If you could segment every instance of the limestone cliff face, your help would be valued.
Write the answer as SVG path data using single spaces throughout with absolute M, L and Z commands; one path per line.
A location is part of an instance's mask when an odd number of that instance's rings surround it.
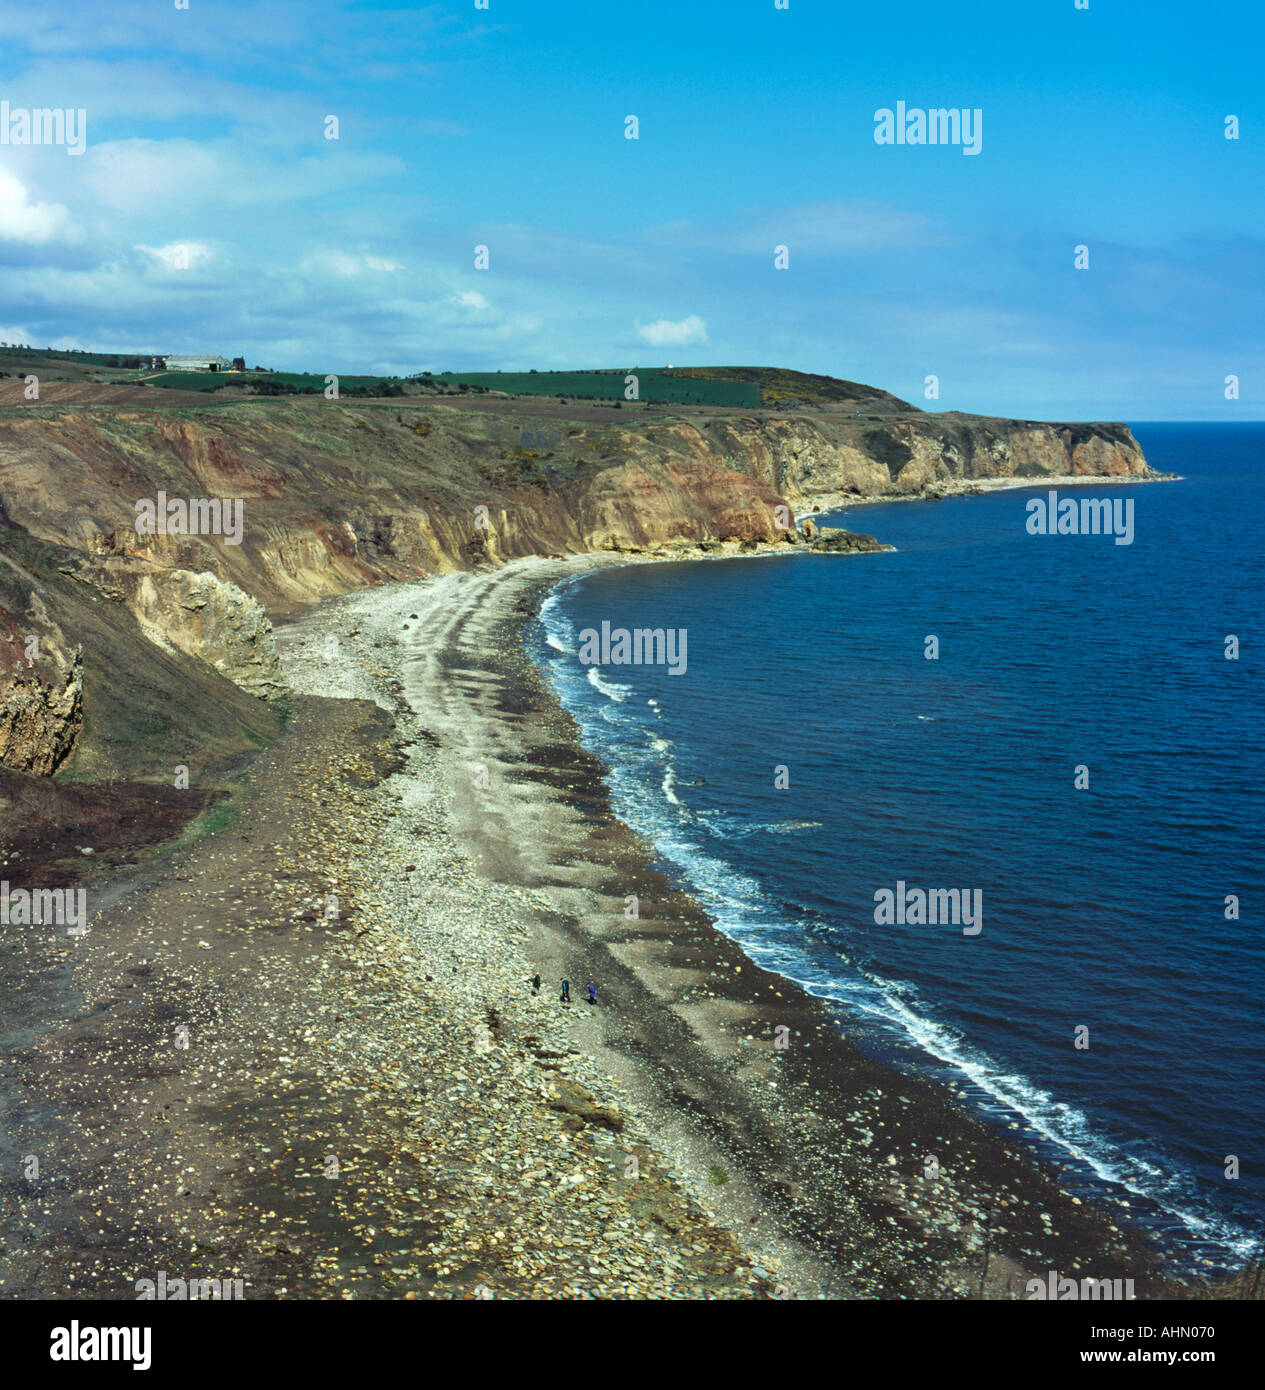
M 856 421 L 831 416 L 751 419 L 711 426 L 707 440 L 722 458 L 732 460 L 795 501 L 818 494 L 909 495 L 932 491 L 939 485 L 990 479 L 1033 479 L 1068 476 L 1138 478 L 1153 476 L 1128 427 L 1120 424 L 1058 425 L 949 414 L 921 414 Z
M 124 602 L 137 620 L 143 633 L 158 645 L 176 649 L 202 660 L 246 691 L 264 698 L 278 698 L 288 691 L 281 669 L 271 622 L 263 606 L 232 582 L 220 580 L 214 573 L 148 568 L 138 571 L 133 569 L 111 576 L 120 581 Z
M 1058 425 L 918 413 L 858 419 L 819 413 L 732 416 L 601 412 L 603 422 L 532 417 L 532 403 L 522 403 L 522 415 L 465 411 L 439 405 L 405 409 L 304 401 L 241 404 L 173 413 L 126 411 L 0 418 L 0 495 L 14 520 L 35 535 L 104 559 L 136 559 L 158 571 L 217 575 L 277 612 L 383 579 L 400 579 L 523 555 L 718 539 L 775 539 L 790 525 L 787 504 L 818 494 L 916 494 L 950 482 L 999 477 L 1147 476 L 1146 462 L 1126 426 Z M 240 545 L 216 534 L 137 534 L 137 502 L 159 499 L 230 499 L 242 508 Z M 181 602 L 146 590 L 138 602 L 157 630 Z

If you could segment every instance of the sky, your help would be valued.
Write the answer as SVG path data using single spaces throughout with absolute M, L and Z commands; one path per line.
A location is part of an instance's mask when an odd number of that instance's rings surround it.
M 358 0 L 47 0 L 1 10 L 0 243 L 0 341 L 126 352 L 216 352 L 282 370 L 408 374 L 420 371 L 768 364 L 866 381 L 928 408 L 1054 419 L 1265 419 L 1265 9 L 1259 1 L 965 0 L 955 3 L 777 0 L 460 0 L 440 5 Z M 980 146 L 875 142 L 878 111 L 979 110 Z M 21 144 L 18 112 L 43 108 L 85 112 L 84 145 Z

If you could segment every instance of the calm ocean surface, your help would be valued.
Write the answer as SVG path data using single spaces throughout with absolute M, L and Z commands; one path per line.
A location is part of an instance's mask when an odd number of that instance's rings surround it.
M 1183 474 L 1179 483 L 1059 490 L 1059 495 L 1133 499 L 1134 538 L 1028 535 L 1025 504 L 1048 488 L 957 500 L 854 507 L 832 520 L 897 546 L 893 554 L 802 556 L 622 568 L 568 581 L 551 596 L 529 641 L 608 773 L 617 812 L 658 846 L 662 866 L 693 891 L 753 959 L 836 1004 L 840 1026 L 870 1051 L 905 1068 L 964 1084 L 970 1101 L 1068 1169 L 1068 1186 L 1093 1192 L 1105 1183 L 1193 1257 L 1225 1259 L 1258 1236 L 1265 1213 L 1265 881 L 1259 857 L 1263 794 L 1261 616 L 1265 591 L 1265 425 L 1134 425 L 1151 465 Z M 688 667 L 581 665 L 578 634 L 602 625 L 686 629 Z M 875 892 L 897 886 L 981 890 L 983 931 L 970 937 L 953 925 L 875 924 Z M 1241 919 L 1226 920 L 1226 894 L 1240 897 Z M 1243 644 L 1237 662 L 1224 657 L 1228 633 Z M 939 637 L 939 660 L 924 659 L 926 636 Z M 1227 1155 L 1239 1156 L 1241 1178 L 1225 1178 Z M 1089 789 L 1074 788 L 1076 766 L 1088 767 Z

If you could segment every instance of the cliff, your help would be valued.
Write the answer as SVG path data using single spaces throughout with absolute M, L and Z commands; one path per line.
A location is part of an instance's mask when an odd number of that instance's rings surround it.
M 284 696 L 268 618 L 358 587 L 533 554 L 733 541 L 803 544 L 792 515 L 817 497 L 928 494 L 986 478 L 1151 477 L 1139 447 L 1123 424 L 1062 425 L 921 412 L 883 393 L 838 382 L 852 392 L 814 407 L 752 411 L 565 403 L 543 398 L 327 402 L 322 399 L 167 401 L 159 390 L 76 387 L 73 401 L 0 408 L 0 764 L 31 772 L 166 778 L 175 764 L 219 766 L 270 736 L 278 716 L 260 699 Z M 230 506 L 209 534 L 137 533 L 138 502 L 157 512 L 173 500 L 222 500 Z M 38 660 L 24 657 L 31 635 L 41 637 Z
M 38 541 L 0 512 L 0 765 L 37 778 L 56 773 L 79 779 L 165 781 L 173 787 L 183 766 L 195 781 L 213 768 L 217 773 L 246 751 L 260 746 L 280 732 L 278 712 L 202 659 L 170 645 L 157 645 L 142 629 L 120 591 L 112 588 L 95 563 L 72 549 Z M 7 844 L 10 828 L 0 823 L 0 836 Z

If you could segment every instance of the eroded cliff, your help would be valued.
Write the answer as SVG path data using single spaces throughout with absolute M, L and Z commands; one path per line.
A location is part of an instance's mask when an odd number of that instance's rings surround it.
M 1062 425 L 924 413 L 887 402 L 884 415 L 844 408 L 726 412 L 713 409 L 613 408 L 547 400 L 357 402 L 311 399 L 166 404 L 158 391 L 133 390 L 117 408 L 104 401 L 0 410 L 0 763 L 45 775 L 62 768 L 84 776 L 129 759 L 125 776 L 165 777 L 173 763 L 220 763 L 267 737 L 276 717 L 260 699 L 284 694 L 268 618 L 327 596 L 385 580 L 405 579 L 533 554 L 727 541 L 803 543 L 792 517 L 817 497 L 933 494 L 976 479 L 1150 476 L 1140 449 L 1124 425 Z M 138 531 L 138 511 L 158 516 L 158 526 Z M 30 637 L 40 636 L 37 660 L 27 659 Z

